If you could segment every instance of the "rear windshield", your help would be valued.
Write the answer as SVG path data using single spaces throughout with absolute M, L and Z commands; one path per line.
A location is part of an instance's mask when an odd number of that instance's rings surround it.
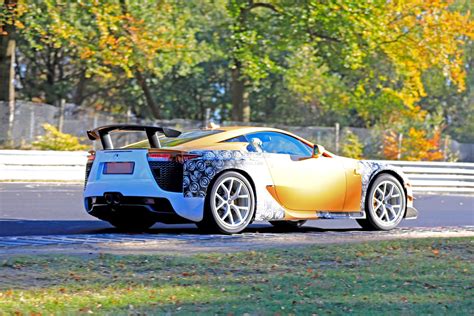
M 169 138 L 162 135 L 159 136 L 161 147 L 172 147 L 176 146 L 198 139 L 215 134 L 223 132 L 219 130 L 192 130 L 184 132 L 179 136 L 175 138 Z M 144 140 L 139 142 L 122 147 L 123 148 L 150 148 L 148 140 Z

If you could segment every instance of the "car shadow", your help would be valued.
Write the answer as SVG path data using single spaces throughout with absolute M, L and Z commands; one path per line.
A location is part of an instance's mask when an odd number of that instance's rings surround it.
M 25 219 L 0 219 L 0 236 L 64 235 L 75 234 L 99 234 L 128 233 L 117 229 L 106 222 L 97 220 L 26 220 Z M 310 226 L 304 226 L 299 228 L 289 229 L 276 228 L 266 223 L 257 223 L 249 226 L 243 233 L 277 233 L 281 234 L 319 232 L 341 232 L 362 230 L 357 228 L 321 228 Z M 209 234 L 200 230 L 193 224 L 185 224 L 167 225 L 159 223 L 144 232 L 148 234 L 177 234 L 181 235 L 185 234 L 204 235 Z

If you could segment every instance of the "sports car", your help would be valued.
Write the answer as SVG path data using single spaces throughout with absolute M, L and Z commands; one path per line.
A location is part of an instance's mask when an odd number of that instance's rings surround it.
M 86 168 L 84 195 L 84 205 L 89 214 L 106 221 L 123 230 L 138 231 L 145 230 L 157 222 L 168 223 L 194 223 L 203 230 L 230 234 L 242 232 L 252 221 L 268 221 L 275 226 L 293 228 L 303 225 L 306 220 L 323 219 L 355 219 L 364 229 L 377 230 L 389 230 L 394 228 L 404 219 L 413 219 L 417 217 L 411 185 L 405 175 L 395 167 L 378 162 L 351 159 L 335 155 L 323 147 L 283 130 L 261 127 L 221 127 L 200 129 L 183 132 L 164 127 L 120 124 L 104 126 L 86 132 L 90 140 L 100 140 L 103 150 L 90 151 Z M 115 133 L 139 131 L 146 135 L 146 140 L 118 148 L 114 148 L 112 137 Z

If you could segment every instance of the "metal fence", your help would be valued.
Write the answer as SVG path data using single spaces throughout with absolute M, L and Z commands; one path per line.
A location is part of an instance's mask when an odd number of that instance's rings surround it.
M 98 126 L 115 123 L 155 124 L 185 130 L 199 128 L 207 124 L 201 121 L 178 119 L 157 121 L 140 119 L 125 115 L 116 115 L 80 109 L 71 104 L 66 104 L 62 107 L 57 107 L 45 104 L 22 101 L 17 101 L 13 123 L 11 127 L 12 147 L 19 148 L 26 148 L 39 136 L 44 134 L 43 124 L 47 123 L 57 126 L 63 132 L 84 138 L 87 130 Z M 381 137 L 373 131 L 363 128 L 341 127 L 337 125 L 330 127 L 308 126 L 288 126 L 277 124 L 230 122 L 223 122 L 222 125 L 244 125 L 269 126 L 287 130 L 326 147 L 330 151 L 338 153 L 348 130 L 356 134 L 364 145 L 364 152 L 369 154 L 377 152 Z M 449 145 L 449 150 L 459 154 L 459 161 L 474 162 L 474 144 L 463 144 L 452 140 Z M 143 139 L 143 134 L 128 134 L 122 135 L 116 135 L 114 141 L 118 146 Z M 0 101 L 0 107 L 4 106 Z

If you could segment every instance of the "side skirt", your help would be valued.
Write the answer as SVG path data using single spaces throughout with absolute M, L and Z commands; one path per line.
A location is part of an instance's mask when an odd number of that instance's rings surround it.
M 365 212 L 352 212 L 348 213 L 342 212 L 316 212 L 316 215 L 318 219 L 363 219 L 367 218 Z

